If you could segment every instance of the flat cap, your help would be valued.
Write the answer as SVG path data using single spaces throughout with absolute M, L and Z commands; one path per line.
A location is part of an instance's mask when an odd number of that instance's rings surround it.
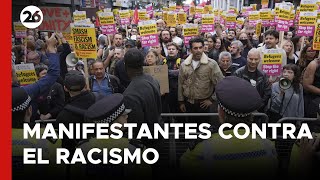
M 223 110 L 228 114 L 237 117 L 245 117 L 249 115 L 254 111 L 260 108 L 262 104 L 262 100 L 257 90 L 247 81 L 243 79 L 233 76 L 227 76 L 216 85 L 216 94 L 218 103 Z
M 111 123 L 115 120 L 121 115 L 125 115 L 131 112 L 131 109 L 126 109 L 123 101 L 124 97 L 122 94 L 116 93 L 115 94 L 109 95 L 96 102 L 96 103 L 89 107 L 85 114 L 86 119 L 91 122 L 100 123 Z
M 66 74 L 64 82 L 66 88 L 70 91 L 80 91 L 84 88 L 86 84 L 84 75 L 79 71 L 75 70 L 71 70 Z

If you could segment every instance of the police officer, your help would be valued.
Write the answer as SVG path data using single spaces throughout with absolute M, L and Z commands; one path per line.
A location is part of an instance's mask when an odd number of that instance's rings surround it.
M 126 109 L 124 102 L 124 95 L 116 93 L 105 97 L 94 104 L 86 111 L 85 116 L 86 122 L 95 123 L 109 123 L 109 127 L 114 123 L 118 123 L 122 125 L 127 123 L 128 113 L 130 113 L 132 109 Z M 71 170 L 72 175 L 71 176 L 73 180 L 76 177 L 90 177 L 90 179 L 100 178 L 122 177 L 138 175 L 144 177 L 151 176 L 151 168 L 145 164 L 131 164 L 127 165 L 121 164 L 117 165 L 107 164 L 103 164 L 95 165 L 91 164 L 79 166 L 74 166 Z M 78 144 L 78 148 L 81 148 L 82 152 L 86 154 L 93 148 L 97 148 L 101 149 L 106 148 L 110 150 L 113 148 L 117 148 L 122 149 L 127 148 L 133 152 L 137 148 L 144 148 L 142 144 L 137 141 L 129 140 L 125 137 L 118 139 L 97 139 L 94 137 L 90 139 L 82 141 Z M 95 156 L 93 156 L 97 159 L 103 159 L 102 153 Z M 120 129 L 123 131 L 126 129 L 122 128 Z
M 21 87 L 12 87 L 12 110 L 11 108 L 12 116 L 12 175 L 13 179 L 23 179 L 27 178 L 37 179 L 37 177 L 41 177 L 48 176 L 54 178 L 64 178 L 64 165 L 55 165 L 56 149 L 61 146 L 61 141 L 51 142 L 45 139 L 35 139 L 34 137 L 26 139 L 23 138 L 23 124 L 27 122 L 32 129 L 33 127 L 33 122 L 31 125 L 30 121 L 32 113 L 32 107 L 30 106 L 31 98 L 25 89 Z M 50 160 L 48 165 L 32 165 L 24 164 L 23 157 L 25 148 L 42 148 L 42 159 Z M 37 176 L 34 175 L 37 174 Z
M 277 167 L 276 151 L 271 141 L 258 138 L 253 140 L 249 134 L 248 139 L 237 139 L 234 135 L 233 129 L 224 130 L 225 135 L 231 134 L 233 137 L 230 139 L 223 139 L 218 133 L 212 134 L 211 138 L 201 142 L 189 150 L 181 157 L 180 162 L 181 168 L 191 176 L 203 176 L 207 177 L 212 176 L 216 177 L 223 176 L 223 177 L 233 175 L 239 178 L 241 175 L 264 177 L 263 175 L 273 175 Z M 243 123 L 250 124 L 252 121 L 252 113 L 261 106 L 262 101 L 257 91 L 249 82 L 234 76 L 229 76 L 219 82 L 216 87 L 216 94 L 219 107 L 218 106 L 219 119 L 221 123 L 230 123 L 234 126 L 239 123 Z M 244 130 L 239 128 L 238 133 L 242 135 L 244 134 Z

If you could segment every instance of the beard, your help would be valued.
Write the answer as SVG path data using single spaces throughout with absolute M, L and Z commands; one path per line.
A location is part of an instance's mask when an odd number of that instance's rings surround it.
M 172 38 L 168 38 L 170 39 L 163 39 L 162 42 L 167 43 L 172 41 Z

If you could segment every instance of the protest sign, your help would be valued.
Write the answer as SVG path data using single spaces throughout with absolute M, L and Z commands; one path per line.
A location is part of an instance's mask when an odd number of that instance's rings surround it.
M 196 7 L 192 6 L 189 8 L 189 15 L 194 15 L 196 11 L 195 12 L 195 8 Z
M 204 8 L 204 14 L 212 14 L 213 12 L 213 7 L 210 5 L 205 5 Z
M 199 14 L 203 14 L 204 12 L 204 7 L 198 6 L 196 6 L 195 11 L 196 15 L 198 13 Z
M 151 46 L 155 46 L 159 44 L 159 38 L 158 38 L 156 22 L 155 20 L 150 20 L 146 21 L 143 21 L 138 23 L 138 26 L 141 38 L 141 43 L 142 47 Z
M 214 15 L 212 14 L 203 14 L 202 17 L 202 25 L 201 32 L 213 32 L 214 30 Z
M 150 18 L 147 17 L 147 13 L 146 9 L 141 9 L 139 10 L 138 11 L 138 15 L 139 21 L 147 20 Z
M 185 24 L 187 20 L 187 14 L 183 12 L 179 12 L 178 15 L 178 24 Z
M 40 7 L 41 10 L 43 14 L 43 20 L 41 24 L 38 28 L 39 31 L 53 31 L 66 32 L 70 32 L 70 24 L 72 21 L 71 17 L 71 13 L 69 7 Z
M 170 2 L 169 5 L 169 11 L 175 11 L 176 9 L 176 3 L 172 2 Z
M 262 9 L 268 8 L 268 6 L 269 0 L 261 0 Z
M 84 8 L 95 8 L 96 6 L 96 1 L 94 0 L 81 0 L 81 7 Z
M 129 25 L 130 23 L 130 14 L 129 10 L 120 10 L 119 13 L 121 24 L 122 25 Z
M 168 12 L 167 11 L 163 11 L 163 20 L 166 22 L 168 19 Z
M 189 12 L 189 10 L 190 6 L 188 5 L 183 5 L 183 10 L 185 13 Z
M 300 7 L 300 12 L 311 12 L 317 10 L 318 8 L 316 2 L 317 4 L 317 0 L 301 0 Z
M 232 14 L 230 13 L 226 15 L 226 27 L 230 29 L 231 27 L 231 29 L 236 28 L 236 16 L 237 18 L 236 14 Z
M 260 19 L 263 20 L 271 20 L 271 9 L 260 9 Z
M 103 34 L 109 35 L 117 33 L 116 32 L 116 27 L 113 14 L 112 12 L 103 12 L 98 14 L 100 23 L 102 25 L 101 29 Z
M 143 68 L 143 72 L 150 75 L 159 82 L 160 86 L 160 90 L 161 94 L 169 93 L 169 85 L 168 70 L 168 66 L 166 65 L 161 65 L 157 66 L 144 66 Z
M 14 26 L 15 38 L 23 38 L 27 36 L 27 28 L 20 22 L 14 22 Z
M 146 9 L 147 13 L 151 19 L 153 16 L 153 12 L 154 14 L 153 9 L 153 8 L 152 4 L 148 4 L 147 6 L 146 4 Z
M 81 58 L 91 58 L 96 59 L 97 57 L 97 44 L 96 40 L 95 29 L 93 24 L 75 24 L 71 23 L 70 25 L 74 43 L 74 46 L 76 57 Z
M 260 12 L 258 11 L 251 11 L 249 14 L 249 23 L 251 26 L 255 26 L 257 23 L 257 22 L 260 18 Z
M 278 17 L 279 19 L 289 21 L 290 19 L 291 10 L 291 6 L 284 4 L 280 4 L 279 9 L 279 13 Z
M 263 51 L 262 64 L 262 69 L 267 75 L 272 76 L 277 76 L 281 75 L 282 63 L 282 54 L 280 50 L 276 49 L 266 49 Z
M 258 20 L 258 22 L 256 26 L 256 30 L 255 31 L 257 36 L 259 37 L 261 34 L 262 21 L 260 20 Z
M 320 50 L 320 19 L 318 19 L 316 26 L 316 28 L 314 32 L 313 41 L 313 49 L 318 50 Z
M 72 37 L 71 33 L 63 33 L 63 36 L 69 44 L 74 44 L 73 39 L 73 35 Z
M 289 21 L 280 19 L 279 20 L 277 15 L 275 18 L 276 26 L 276 30 L 279 31 L 289 31 Z
M 73 13 L 73 21 L 75 22 L 80 21 L 86 19 L 86 11 L 76 11 L 74 12 Z
M 184 43 L 184 44 L 188 45 L 189 41 L 192 37 L 197 36 L 199 34 L 198 29 L 198 25 L 196 24 L 185 24 L 183 27 Z
M 168 13 L 167 17 L 167 21 L 166 22 L 168 27 L 175 27 L 176 25 L 177 17 L 177 13 L 171 11 L 171 12 Z
M 35 83 L 37 80 L 37 76 L 35 71 L 34 64 L 32 63 L 29 63 L 25 64 L 18 64 L 14 65 L 15 70 L 16 72 L 17 78 L 20 83 L 20 85 L 24 86 L 26 85 Z
M 297 36 L 313 36 L 314 34 L 315 26 L 317 18 L 317 11 L 312 11 L 314 12 L 300 12 L 299 24 L 297 32 L 296 31 Z

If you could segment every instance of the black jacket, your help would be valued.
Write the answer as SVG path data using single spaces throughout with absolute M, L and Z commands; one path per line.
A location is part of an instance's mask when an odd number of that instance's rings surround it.
M 264 110 L 268 103 L 268 101 L 271 96 L 271 85 L 269 82 L 267 75 L 262 71 L 258 69 L 256 71 L 256 75 L 257 79 L 255 79 L 256 83 L 256 88 L 261 97 L 263 101 L 263 105 L 261 107 L 258 111 L 260 112 L 264 112 L 266 110 Z M 249 82 L 250 82 L 249 73 L 247 66 L 245 66 L 240 68 L 233 74 L 236 76 L 246 80 Z
M 69 102 L 67 104 L 81 109 L 86 110 L 93 104 L 94 104 L 96 99 L 94 94 L 90 92 L 86 91 L 78 95 L 70 98 Z M 83 115 L 78 114 L 70 111 L 65 108 L 58 114 L 58 115 L 56 119 L 56 127 L 58 130 L 58 123 L 63 123 L 67 128 L 69 123 L 84 123 L 84 119 Z M 70 152 L 71 155 L 75 151 L 76 146 L 79 141 L 80 140 L 64 138 L 62 141 L 62 146 L 63 148 L 67 148 Z
M 66 62 L 66 58 L 69 53 L 71 53 L 71 49 L 69 44 L 67 43 L 62 43 L 63 49 L 63 50 L 59 56 L 60 60 L 60 75 L 62 78 L 63 79 L 64 79 L 66 74 L 67 74 L 68 71 Z
M 160 87 L 158 82 L 149 75 L 143 74 L 132 79 L 131 83 L 129 85 L 123 94 L 124 96 L 124 101 L 126 108 L 132 109 L 128 116 L 128 123 L 137 123 L 140 128 L 141 123 L 147 123 L 151 132 L 153 132 L 153 127 L 154 123 L 161 123 L 161 102 Z M 136 137 L 138 132 L 139 128 L 135 128 L 134 131 L 134 137 Z M 145 145 L 152 142 L 143 140 Z
M 126 72 L 125 67 L 124 60 L 121 60 L 117 62 L 115 67 L 114 74 L 117 78 L 118 77 L 122 85 L 126 88 L 130 84 L 130 80 Z
M 123 93 L 125 88 L 124 87 L 120 82 L 119 78 L 116 77 L 116 76 L 108 74 L 108 80 L 110 87 L 111 85 L 112 93 Z M 89 84 L 91 91 L 93 88 L 93 80 L 94 76 L 90 76 L 89 80 Z

